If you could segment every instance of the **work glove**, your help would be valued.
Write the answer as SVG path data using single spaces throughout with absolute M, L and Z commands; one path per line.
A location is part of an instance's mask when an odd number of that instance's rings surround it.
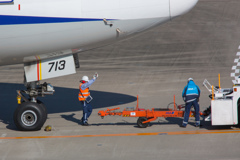
M 93 75 L 93 79 L 96 80 L 98 77 L 98 73 L 97 72 Z

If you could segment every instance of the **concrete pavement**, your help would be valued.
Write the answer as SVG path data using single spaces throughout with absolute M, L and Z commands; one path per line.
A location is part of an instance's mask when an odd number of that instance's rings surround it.
M 182 160 L 198 159 L 219 160 L 238 160 L 240 155 L 239 143 L 240 136 L 239 129 L 224 126 L 218 127 L 213 127 L 207 122 L 202 121 L 203 127 L 198 129 L 193 126 L 195 120 L 190 118 L 190 122 L 186 129 L 178 127 L 182 122 L 182 118 L 160 118 L 145 129 L 138 128 L 136 124 L 137 118 L 120 117 L 116 116 L 101 118 L 97 116 L 97 111 L 109 108 L 120 107 L 122 111 L 126 107 L 136 107 L 136 96 L 139 95 L 139 104 L 141 108 L 164 108 L 173 101 L 173 95 L 176 95 L 176 104 L 183 104 L 181 93 L 189 77 L 193 78 L 202 91 L 200 100 L 201 112 L 210 105 L 209 93 L 201 84 L 206 77 L 212 84 L 218 85 L 218 73 L 221 73 L 221 87 L 232 87 L 230 72 L 240 44 L 240 18 L 238 12 L 240 5 L 240 1 L 234 0 L 221 0 L 217 1 L 205 0 L 200 0 L 196 7 L 187 14 L 170 22 L 131 38 L 106 47 L 81 53 L 80 63 L 81 67 L 77 70 L 77 74 L 68 76 L 51 79 L 48 82 L 55 86 L 56 94 L 42 99 L 48 108 L 49 115 L 45 125 L 53 125 L 53 131 L 49 132 L 42 131 L 32 132 L 23 132 L 17 131 L 12 119 L 13 112 L 17 105 L 15 90 L 23 88 L 23 65 L 0 66 L 0 86 L 1 90 L 0 97 L 1 110 L 0 117 L 0 159 L 4 160 L 19 159 L 84 159 L 95 160 L 160 159 L 171 160 L 175 159 Z M 77 99 L 79 80 L 83 75 L 92 76 L 97 70 L 99 77 L 90 89 L 94 98 L 93 104 L 95 108 L 89 121 L 93 126 L 85 127 L 78 124 L 83 112 Z M 207 134 L 189 134 L 193 132 L 198 133 L 207 132 Z M 18 139 L 12 139 L 8 137 L 23 137 Z M 132 133 L 148 135 L 131 135 Z M 90 136 L 92 135 L 107 135 L 105 136 Z M 169 133 L 182 133 L 172 135 Z M 161 132 L 163 134 L 152 134 Z M 112 135 L 121 134 L 117 136 L 109 136 Z

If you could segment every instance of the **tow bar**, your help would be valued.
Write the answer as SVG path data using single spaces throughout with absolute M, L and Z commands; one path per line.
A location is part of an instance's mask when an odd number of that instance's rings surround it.
M 124 117 L 139 117 L 137 121 L 137 125 L 141 128 L 145 128 L 150 124 L 148 123 L 155 120 L 159 117 L 165 117 L 163 118 L 170 117 L 184 117 L 184 115 L 185 111 L 181 111 L 182 108 L 185 108 L 185 104 L 179 105 L 178 106 L 175 102 L 175 94 L 174 96 L 174 102 L 169 104 L 172 104 L 174 104 L 174 108 L 173 109 L 169 108 L 169 105 L 168 106 L 167 108 L 152 108 L 152 110 L 146 109 L 148 110 L 139 108 L 138 103 L 138 95 L 137 98 L 137 105 L 135 109 L 133 108 L 135 107 L 129 107 L 125 108 L 122 112 L 117 112 L 115 111 L 120 109 L 120 107 L 104 110 L 106 111 L 100 110 L 97 114 L 103 118 L 108 115 L 110 116 L 114 116 L 116 115 Z M 194 111 L 190 111 L 189 117 L 195 117 L 195 113 Z M 203 115 L 202 111 L 201 113 L 200 111 L 200 115 Z

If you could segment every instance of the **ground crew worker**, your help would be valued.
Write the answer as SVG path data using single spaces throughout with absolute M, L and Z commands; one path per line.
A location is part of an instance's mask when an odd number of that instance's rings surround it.
M 81 80 L 80 81 L 79 89 L 79 93 L 78 97 L 80 102 L 81 100 L 83 107 L 83 116 L 81 120 L 82 121 L 82 125 L 85 126 L 89 126 L 88 122 L 88 118 L 89 118 L 92 112 L 92 107 L 90 103 L 90 102 L 92 99 L 92 97 L 90 95 L 89 88 L 95 81 L 98 77 L 98 75 L 99 74 L 95 73 L 92 80 L 89 80 L 88 76 L 83 76 Z
M 183 90 L 182 95 L 183 99 L 185 102 L 185 110 L 184 119 L 181 127 L 185 127 L 184 128 L 187 126 L 190 112 L 192 105 L 194 106 L 195 114 L 196 112 L 195 119 L 196 123 L 195 126 L 198 127 L 200 126 L 200 121 L 199 106 L 198 101 L 199 103 L 200 92 L 201 92 L 199 88 L 194 82 L 192 78 L 189 78 L 188 81 L 188 83 Z

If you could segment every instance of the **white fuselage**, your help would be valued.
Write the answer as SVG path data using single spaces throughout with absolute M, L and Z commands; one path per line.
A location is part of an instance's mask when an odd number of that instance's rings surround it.
M 140 32 L 154 26 L 165 22 L 185 13 L 194 7 L 198 0 L 14 0 L 14 3 L 0 3 L 0 65 L 22 63 L 26 61 L 27 57 L 48 54 L 53 54 L 53 52 L 71 49 L 79 48 L 82 50 L 88 49 L 87 47 L 96 45 L 100 42 L 111 42 L 134 33 Z

